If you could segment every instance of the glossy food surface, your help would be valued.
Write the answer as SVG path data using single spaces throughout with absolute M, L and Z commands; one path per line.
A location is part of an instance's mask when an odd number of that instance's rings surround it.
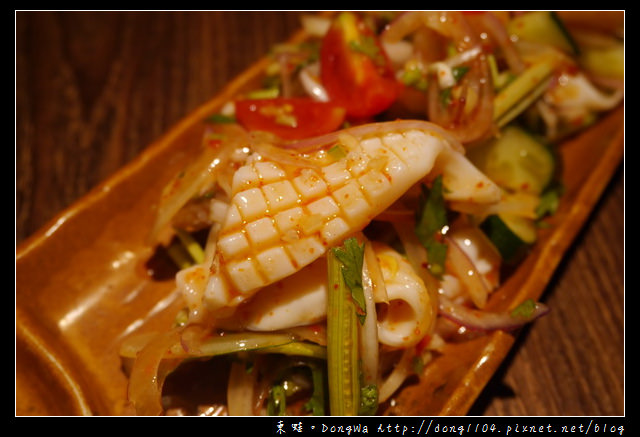
M 299 14 L 267 12 L 156 13 L 128 12 L 18 12 L 16 20 L 16 415 L 130 414 L 125 407 L 126 382 L 117 353 L 120 339 L 145 321 L 148 329 L 169 324 L 176 310 L 172 279 L 150 280 L 146 262 L 152 249 L 145 244 L 159 191 L 198 144 L 202 127 L 199 121 L 253 77 L 250 71 L 213 101 L 227 83 L 264 55 L 272 44 L 287 39 L 299 26 Z M 541 296 L 553 311 L 517 336 L 498 334 L 451 347 L 429 371 L 424 383 L 407 386 L 386 413 L 408 415 L 455 414 L 520 415 L 624 415 L 624 190 L 623 155 L 624 115 L 621 109 L 591 131 L 563 145 L 567 191 L 562 206 L 536 252 L 491 302 L 497 307 L 526 296 Z

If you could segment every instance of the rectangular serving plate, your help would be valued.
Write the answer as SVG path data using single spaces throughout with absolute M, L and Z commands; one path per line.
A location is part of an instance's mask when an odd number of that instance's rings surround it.
M 239 93 L 255 87 L 267 62 L 266 58 L 256 63 L 233 81 L 217 96 L 189 115 L 122 169 L 52 220 L 18 247 L 16 253 L 16 415 L 126 415 L 134 413 L 126 403 L 127 380 L 122 370 L 118 351 L 121 340 L 130 333 L 166 329 L 182 305 L 175 293 L 173 279 L 151 280 L 144 265 L 155 249 L 146 243 L 161 190 L 199 148 L 206 118 Z M 566 189 L 560 206 L 529 256 L 490 299 L 488 309 L 508 309 L 527 298 L 540 299 L 553 273 L 624 157 L 624 108 L 620 107 L 586 131 L 562 144 L 558 149 L 563 165 L 563 182 Z M 467 413 L 514 343 L 517 334 L 498 331 L 463 343 L 449 344 L 425 370 L 423 377 L 403 388 L 381 414 L 404 415 L 463 415 Z M 306 35 L 301 31 L 292 37 L 291 42 L 301 41 Z

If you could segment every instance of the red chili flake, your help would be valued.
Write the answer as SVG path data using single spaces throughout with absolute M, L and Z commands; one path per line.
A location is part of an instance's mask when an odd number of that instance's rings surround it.
M 219 139 L 209 139 L 207 142 L 207 146 L 212 148 L 213 149 L 218 149 L 222 143 L 223 142 Z

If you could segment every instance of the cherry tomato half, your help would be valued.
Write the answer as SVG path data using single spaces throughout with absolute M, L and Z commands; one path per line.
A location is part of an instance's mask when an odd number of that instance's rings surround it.
M 270 132 L 285 140 L 298 140 L 324 134 L 339 129 L 345 119 L 346 110 L 332 102 L 322 102 L 302 97 L 293 98 L 253 99 L 237 100 L 235 104 L 236 118 L 241 125 L 250 130 L 256 130 Z
M 336 17 L 323 39 L 320 53 L 321 81 L 329 96 L 330 100 L 346 108 L 348 117 L 363 118 L 370 117 L 380 113 L 389 107 L 396 99 L 401 89 L 401 85 L 396 79 L 390 63 L 374 32 L 357 15 L 344 11 Z

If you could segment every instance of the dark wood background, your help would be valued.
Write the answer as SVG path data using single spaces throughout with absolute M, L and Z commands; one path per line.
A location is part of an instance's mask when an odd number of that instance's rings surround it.
M 216 94 L 222 86 L 268 51 L 272 44 L 284 41 L 299 27 L 299 12 L 25 12 L 16 12 L 16 198 L 16 245 L 138 154 L 142 150 L 193 109 Z M 522 332 L 512 351 L 469 413 L 476 415 L 542 415 L 601 416 L 625 414 L 624 337 L 624 173 L 620 167 L 547 289 L 544 299 L 553 312 Z

